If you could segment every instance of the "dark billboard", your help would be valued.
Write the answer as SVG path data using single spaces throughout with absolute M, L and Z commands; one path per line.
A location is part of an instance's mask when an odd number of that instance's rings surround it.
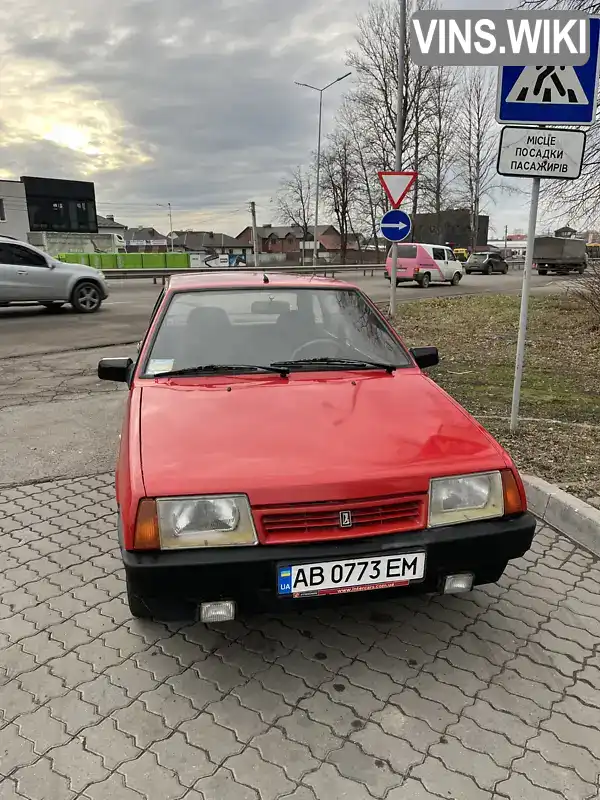
M 69 232 L 74 233 L 98 233 L 98 228 L 94 184 L 90 182 L 34 177 L 21 177 L 25 189 L 29 221 L 31 231 Z
M 471 227 L 471 215 L 468 209 L 442 211 L 438 214 L 434 213 L 418 213 L 413 218 L 413 241 L 432 244 L 448 244 L 455 248 L 470 248 L 472 244 Z M 488 242 L 489 228 L 489 216 L 479 215 L 478 232 L 476 246 L 486 246 Z

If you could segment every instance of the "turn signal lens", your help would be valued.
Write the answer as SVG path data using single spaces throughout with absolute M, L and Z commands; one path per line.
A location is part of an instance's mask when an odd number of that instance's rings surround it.
M 508 515 L 521 513 L 525 510 L 515 476 L 511 470 L 507 469 L 502 471 L 502 481 L 504 501 L 504 514 Z
M 160 549 L 160 540 L 156 502 L 154 499 L 142 499 L 139 504 L 134 536 L 134 550 L 153 550 Z

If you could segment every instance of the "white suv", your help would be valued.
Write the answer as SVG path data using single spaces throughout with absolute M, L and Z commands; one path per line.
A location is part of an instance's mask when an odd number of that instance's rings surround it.
M 77 312 L 84 313 L 97 312 L 109 293 L 106 279 L 101 271 L 85 265 L 61 262 L 39 249 L 29 244 L 10 237 L 0 235 L 0 306 L 6 306 L 13 302 L 22 302 L 31 301 L 39 303 L 51 311 L 61 308 L 66 303 L 70 303 Z

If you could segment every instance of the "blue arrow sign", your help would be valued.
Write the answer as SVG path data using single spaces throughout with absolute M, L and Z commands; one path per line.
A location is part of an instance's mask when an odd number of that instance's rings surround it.
M 582 66 L 544 67 L 534 66 L 522 67 L 506 66 L 499 69 L 496 120 L 501 123 L 517 123 L 537 125 L 591 125 L 595 119 L 599 61 L 600 17 L 590 17 L 590 59 Z
M 389 241 L 400 242 L 407 238 L 411 231 L 412 226 L 410 218 L 405 212 L 398 209 L 388 211 L 383 217 L 380 226 L 382 235 Z

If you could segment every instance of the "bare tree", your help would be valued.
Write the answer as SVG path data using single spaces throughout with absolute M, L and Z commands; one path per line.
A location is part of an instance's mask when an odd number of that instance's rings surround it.
M 348 52 L 347 63 L 355 72 L 356 88 L 352 96 L 371 128 L 370 142 L 372 153 L 380 170 L 392 169 L 394 164 L 398 83 L 398 40 L 394 33 L 399 28 L 399 8 L 396 0 L 381 0 L 370 4 L 367 12 L 359 18 L 355 50 Z M 404 91 L 402 101 L 404 125 L 404 132 L 401 146 L 403 167 L 408 168 L 415 165 L 415 147 L 419 134 L 420 113 L 423 109 L 423 97 L 430 68 L 416 66 L 409 57 L 404 60 Z M 433 5 L 433 0 L 422 0 L 421 7 Z M 409 53 L 408 25 L 405 51 Z
M 307 241 L 311 222 L 313 217 L 313 191 L 312 170 L 297 166 L 283 179 L 275 200 L 279 220 L 283 223 L 301 229 L 303 243 Z M 302 264 L 304 264 L 304 248 L 301 253 Z
M 458 123 L 457 173 L 460 184 L 460 199 L 469 206 L 471 225 L 471 246 L 475 248 L 479 227 L 479 217 L 485 201 L 490 199 L 494 190 L 502 188 L 503 184 L 498 178 L 495 166 L 497 151 L 497 136 L 494 112 L 495 80 L 489 72 L 476 68 L 471 68 L 466 73 L 464 79 L 460 85 L 461 101 L 457 117 Z
M 544 180 L 541 185 L 541 202 L 546 215 L 556 222 L 557 220 L 567 218 L 577 221 L 579 227 L 595 227 L 600 217 L 600 126 L 597 121 L 587 132 L 587 140 L 581 175 L 577 181 L 558 181 Z M 600 3 L 595 0 L 521 0 L 520 7 L 530 10 L 552 9 L 585 12 L 591 15 L 600 15 Z
M 350 136 L 345 132 L 340 130 L 332 135 L 322 155 L 322 186 L 324 203 L 335 218 L 340 235 L 340 251 L 341 263 L 345 265 L 348 245 L 348 239 L 351 229 L 351 220 L 352 206 L 356 199 L 357 175 L 354 165 L 353 146 Z
M 370 135 L 370 127 L 362 112 L 364 111 L 357 102 L 355 97 L 349 96 L 338 114 L 339 129 L 350 139 L 352 146 L 352 158 L 357 177 L 353 191 L 352 214 L 350 221 L 351 230 L 355 235 L 362 234 L 367 242 L 374 244 L 377 264 L 380 260 L 379 220 L 386 207 L 377 175 L 377 167 L 374 163 Z
M 593 0 L 522 0 L 519 7 L 531 10 L 553 9 L 572 10 L 585 12 L 591 15 L 596 15 L 600 14 L 600 3 Z
M 442 212 L 450 207 L 453 197 L 452 187 L 458 152 L 457 132 L 455 122 L 459 100 L 457 88 L 457 72 L 450 68 L 436 67 L 431 70 L 423 136 L 427 147 L 423 160 L 424 164 L 419 178 L 421 195 L 424 210 L 432 212 L 436 215 L 436 229 L 439 233 L 442 227 L 441 222 Z

